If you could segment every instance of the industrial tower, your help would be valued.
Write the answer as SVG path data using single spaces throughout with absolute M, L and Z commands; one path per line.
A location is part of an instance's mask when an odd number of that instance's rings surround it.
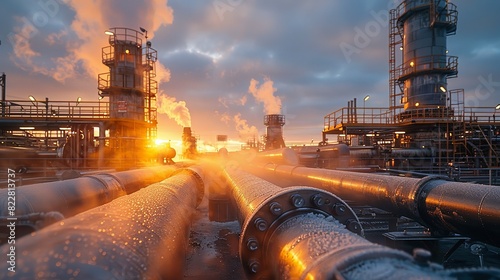
M 136 158 L 140 153 L 137 148 L 152 147 L 157 133 L 157 116 L 156 103 L 157 85 L 155 67 L 157 59 L 157 51 L 151 47 L 152 43 L 148 39 L 146 30 L 141 28 L 142 32 L 127 28 L 110 28 L 106 33 L 109 37 L 109 46 L 102 48 L 102 63 L 109 67 L 109 72 L 98 75 L 98 86 L 100 98 L 109 97 L 109 111 L 111 122 L 109 128 L 109 147 L 114 150 L 119 149 L 121 158 Z M 143 36 L 146 40 L 145 47 L 142 41 Z
M 442 108 L 447 106 L 447 78 L 453 78 L 457 76 L 458 61 L 456 56 L 448 56 L 446 36 L 456 34 L 458 13 L 455 5 L 445 0 L 405 0 L 397 8 L 390 11 L 389 56 L 390 80 L 390 106 L 393 116 L 403 118 L 414 110 L 423 108 L 429 112 L 442 112 Z M 397 52 L 401 52 L 401 64 L 396 67 Z M 402 108 L 407 114 L 401 114 Z M 450 109 L 449 116 L 453 114 Z M 418 117 L 418 114 L 411 118 Z
M 266 127 L 265 150 L 269 150 L 283 148 L 285 147 L 283 136 L 283 132 L 282 128 L 285 123 L 285 116 L 280 114 L 269 114 L 264 116 L 264 124 Z

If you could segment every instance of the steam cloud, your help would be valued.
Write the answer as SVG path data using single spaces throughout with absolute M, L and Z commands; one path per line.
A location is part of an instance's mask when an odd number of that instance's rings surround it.
M 233 120 L 235 124 L 236 129 L 238 132 L 240 139 L 245 141 L 254 137 L 258 137 L 258 129 L 254 126 L 249 126 L 246 120 L 242 119 L 241 118 L 241 114 L 238 114 L 233 117 Z
M 259 82 L 253 78 L 250 82 L 250 85 L 247 91 L 252 94 L 256 100 L 256 101 L 264 103 L 264 114 L 279 114 L 281 110 L 281 101 L 280 97 L 273 95 L 277 90 L 273 86 L 273 81 L 266 77 L 264 78 L 264 82 L 260 87 L 258 86 Z
M 180 126 L 187 127 L 191 127 L 191 116 L 189 110 L 186 106 L 186 101 L 176 101 L 176 98 L 168 96 L 163 94 L 158 94 L 157 107 L 158 113 L 162 113 L 167 114 L 170 118 L 175 120 Z

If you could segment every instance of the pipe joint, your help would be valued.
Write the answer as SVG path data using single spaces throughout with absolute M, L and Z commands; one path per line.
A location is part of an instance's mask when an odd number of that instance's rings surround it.
M 349 230 L 359 235 L 363 235 L 363 230 L 355 213 L 345 202 L 338 197 L 326 191 L 309 187 L 290 187 L 285 189 L 281 189 L 258 205 L 251 215 L 245 219 L 242 229 L 239 248 L 241 260 L 243 264 L 248 264 L 243 268 L 249 278 L 255 278 L 264 277 L 270 274 L 273 268 L 270 266 L 270 262 L 265 259 L 268 257 L 270 245 L 273 241 L 273 236 L 276 230 L 288 220 L 298 215 L 309 213 L 313 213 L 320 214 L 326 217 L 332 217 L 344 225 Z
M 432 181 L 443 180 L 448 182 L 449 178 L 445 176 L 435 175 L 431 175 L 423 178 L 417 181 L 413 188 L 413 205 L 410 207 L 413 214 L 421 220 L 425 215 L 424 211 L 425 205 L 425 200 L 429 192 L 434 186 L 428 183 Z

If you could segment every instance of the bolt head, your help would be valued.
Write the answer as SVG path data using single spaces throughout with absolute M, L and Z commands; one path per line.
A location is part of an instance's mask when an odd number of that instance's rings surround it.
M 325 201 L 324 200 L 323 196 L 319 194 L 317 194 L 313 196 L 312 199 L 313 204 L 317 207 L 319 207 L 323 206 Z
M 252 273 L 258 273 L 260 269 L 260 262 L 256 260 L 251 260 L 249 263 L 249 268 Z
M 305 199 L 299 194 L 295 194 L 291 196 L 291 199 L 292 205 L 298 208 L 304 206 L 305 204 Z
M 260 218 L 257 218 L 254 223 L 254 224 L 257 229 L 257 230 L 262 231 L 268 230 L 267 229 L 267 223 L 264 219 Z
M 258 249 L 259 245 L 257 240 L 254 238 L 249 238 L 247 241 L 247 247 L 250 251 L 254 251 Z
M 341 216 L 345 214 L 346 212 L 346 207 L 344 205 L 340 204 L 336 204 L 333 209 L 334 212 L 336 216 Z
M 270 209 L 271 213 L 275 215 L 279 215 L 281 214 L 283 209 L 282 208 L 281 204 L 277 202 L 272 202 L 270 205 Z
M 347 225 L 347 229 L 351 231 L 352 232 L 357 233 L 357 234 L 361 232 L 362 227 L 361 226 L 358 221 L 352 220 L 350 221 L 349 221 Z

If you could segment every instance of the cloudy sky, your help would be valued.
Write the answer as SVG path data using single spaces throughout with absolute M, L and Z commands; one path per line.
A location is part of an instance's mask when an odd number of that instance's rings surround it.
M 312 1 L 209 0 L 152 0 L 148 1 L 100 0 L 85 1 L 69 0 L 3 0 L 0 12 L 0 72 L 7 73 L 7 99 L 25 101 L 30 94 L 40 99 L 72 100 L 80 96 L 85 100 L 97 101 L 97 75 L 108 70 L 101 62 L 101 48 L 107 45 L 107 37 L 103 32 L 110 27 L 145 28 L 158 54 L 159 62 L 158 72 L 160 81 L 159 136 L 165 139 L 180 139 L 183 125 L 191 125 L 195 134 L 205 143 L 214 143 L 217 134 L 227 134 L 229 139 L 246 141 L 250 136 L 264 134 L 263 117 L 265 113 L 282 113 L 286 115 L 285 140 L 290 143 L 320 141 L 324 115 L 347 105 L 348 100 L 371 95 L 365 107 L 388 107 L 388 35 L 387 12 L 395 6 L 393 0 L 318 0 Z M 449 80 L 448 89 L 463 88 L 466 93 L 466 106 L 490 106 L 500 103 L 500 16 L 500 0 L 454 0 L 460 14 L 457 34 L 448 38 L 449 54 L 459 56 L 459 78 Z

